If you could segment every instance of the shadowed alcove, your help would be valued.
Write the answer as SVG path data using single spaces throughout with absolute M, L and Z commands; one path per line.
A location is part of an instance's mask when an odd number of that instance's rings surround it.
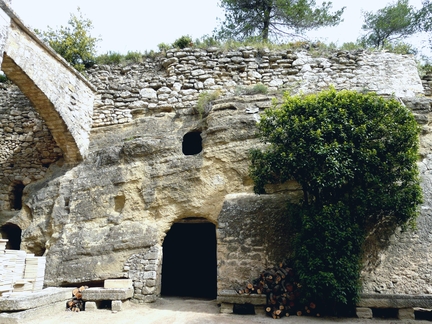
M 184 155 L 194 155 L 199 154 L 202 150 L 202 143 L 201 132 L 197 131 L 193 131 L 188 133 L 184 135 L 182 145 L 182 151 Z
M 15 250 L 20 250 L 21 240 L 21 232 L 22 232 L 20 227 L 16 225 L 11 223 L 8 223 L 0 227 L 0 232 L 1 238 L 9 240 L 6 245 L 7 250 L 8 249 Z
M 176 296 L 206 298 L 215 298 L 217 293 L 216 235 L 216 230 L 215 225 L 199 218 L 192 218 L 173 224 L 164 241 L 163 246 L 162 281 L 161 294 L 167 296 Z
M 23 191 L 25 187 L 25 186 L 22 182 L 18 181 L 12 184 L 9 196 L 10 208 L 14 210 L 21 210 L 22 206 L 22 201 Z

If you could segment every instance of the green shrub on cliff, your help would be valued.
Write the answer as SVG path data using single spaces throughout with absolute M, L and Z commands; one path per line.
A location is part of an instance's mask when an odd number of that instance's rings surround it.
M 361 250 L 367 230 L 384 219 L 389 219 L 396 227 L 414 223 L 422 197 L 417 166 L 418 137 L 419 128 L 411 112 L 395 99 L 386 100 L 372 93 L 363 94 L 352 91 L 337 91 L 332 89 L 313 95 L 285 96 L 284 101 L 280 107 L 266 110 L 258 125 L 259 138 L 267 145 L 265 150 L 252 150 L 250 174 L 255 184 L 255 193 L 265 193 L 265 186 L 269 183 L 281 183 L 294 178 L 301 186 L 303 191 L 303 202 L 290 205 L 289 219 L 293 221 L 296 229 L 295 248 L 295 264 L 302 285 L 305 300 L 318 304 L 323 308 L 337 312 L 343 309 L 353 309 L 358 298 Z

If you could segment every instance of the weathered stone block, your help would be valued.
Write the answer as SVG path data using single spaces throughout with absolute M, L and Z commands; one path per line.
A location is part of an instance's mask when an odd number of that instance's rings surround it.
M 413 308 L 400 308 L 398 312 L 398 319 L 403 320 L 413 320 L 415 319 L 415 315 L 414 310 Z
M 232 303 L 228 303 L 222 302 L 220 308 L 220 312 L 224 314 L 232 314 L 233 312 L 233 305 Z
M 108 279 L 104 281 L 104 288 L 111 289 L 116 289 L 118 288 L 123 289 L 127 289 L 132 287 L 132 280 L 130 279 Z
M 65 301 L 60 301 L 62 302 L 58 302 L 40 306 L 40 307 L 30 309 L 16 312 L 8 313 L 0 313 L 0 324 L 25 324 L 32 320 L 36 318 L 48 318 L 52 315 L 60 313 L 65 311 L 65 305 L 66 307 Z
M 97 307 L 96 302 L 92 301 L 89 301 L 85 302 L 85 311 L 92 311 L 97 310 Z
M 373 318 L 372 308 L 361 307 L 357 307 L 356 310 L 356 314 L 358 318 L 365 319 L 369 319 Z
M 111 310 L 114 311 L 121 311 L 122 309 L 122 301 L 118 300 L 113 300 L 111 304 Z
M 46 305 L 53 304 L 59 302 L 64 302 L 72 297 L 72 288 L 46 288 L 41 291 L 32 293 L 17 293 L 7 298 L 0 298 L 0 312 L 4 312 L 26 310 L 36 308 L 42 305 Z

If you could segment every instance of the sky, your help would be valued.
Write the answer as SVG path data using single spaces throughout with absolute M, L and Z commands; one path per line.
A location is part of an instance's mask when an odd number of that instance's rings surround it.
M 92 36 L 101 38 L 97 50 L 98 54 L 103 54 L 110 51 L 125 54 L 129 51 L 136 51 L 143 52 L 158 49 L 158 44 L 163 43 L 170 44 L 183 35 L 189 35 L 194 39 L 211 34 L 214 28 L 218 26 L 218 19 L 225 17 L 222 9 L 218 7 L 219 0 L 103 0 L 12 0 L 12 7 L 15 12 L 27 26 L 41 30 L 46 30 L 48 26 L 57 30 L 61 25 L 66 26 L 71 13 L 77 13 L 78 6 L 84 16 L 92 21 L 93 25 Z M 364 0 L 360 1 L 346 0 L 332 0 L 334 10 L 346 6 L 343 17 L 344 21 L 336 27 L 322 28 L 306 35 L 312 40 L 320 40 L 327 43 L 333 42 L 339 45 L 345 42 L 354 41 L 362 34 L 361 27 L 363 20 L 362 11 L 375 11 L 395 1 L 383 0 Z M 421 0 L 410 0 L 410 4 L 417 8 L 421 8 Z M 426 41 L 422 38 L 413 41 L 418 48 Z

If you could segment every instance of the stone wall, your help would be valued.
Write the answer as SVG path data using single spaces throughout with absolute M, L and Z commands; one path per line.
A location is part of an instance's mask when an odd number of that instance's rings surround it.
M 62 152 L 53 139 L 44 121 L 34 109 L 31 104 L 16 86 L 0 84 L 0 164 L 1 168 L 0 173 L 0 211 L 7 211 L 15 209 L 11 204 L 13 200 L 13 187 L 17 184 L 27 185 L 32 182 L 43 179 L 50 164 L 59 160 L 62 156 Z
M 96 66 L 87 71 L 90 80 L 98 88 L 88 155 L 82 162 L 74 166 L 63 164 L 56 148 L 50 144 L 41 150 L 50 154 L 50 166 L 41 180 L 29 175 L 30 182 L 24 190 L 23 210 L 8 217 L 8 222 L 19 225 L 22 230 L 22 250 L 47 256 L 46 284 L 57 286 L 128 277 L 134 280 L 135 300 L 153 301 L 160 292 L 161 258 L 164 238 L 174 222 L 192 217 L 204 219 L 217 225 L 218 251 L 218 288 L 223 289 L 242 284 L 254 277 L 263 269 L 289 254 L 289 236 L 284 236 L 285 226 L 281 193 L 288 192 L 287 199 L 298 199 L 298 188 L 293 184 L 269 187 L 272 196 L 256 196 L 252 194 L 253 184 L 248 176 L 248 150 L 259 145 L 255 137 L 255 125 L 261 112 L 272 105 L 272 98 L 279 100 L 283 90 L 311 92 L 325 88 L 332 84 L 338 89 L 375 90 L 384 95 L 397 93 L 414 112 L 423 132 L 421 140 L 423 164 L 428 167 L 432 145 L 429 126 L 431 100 L 423 97 L 423 88 L 412 57 L 385 53 L 339 52 L 324 58 L 315 58 L 306 52 L 271 52 L 245 48 L 234 51 L 202 50 L 170 50 L 166 56 L 131 65 Z M 417 279 L 421 279 L 423 290 L 432 285 L 427 269 L 430 237 L 427 212 L 431 203 L 427 197 L 418 223 L 425 224 L 422 236 L 412 232 L 398 234 L 407 239 L 380 252 L 382 263 L 372 262 L 365 276 L 365 290 L 370 291 L 379 287 L 381 292 L 391 291 L 386 287 L 392 275 L 389 266 L 403 268 L 398 264 L 409 264 L 398 275 L 399 281 L 394 284 L 393 291 L 418 292 Z M 210 113 L 203 120 L 194 110 L 200 92 L 221 91 L 221 97 L 213 102 Z M 185 135 L 191 132 L 199 133 L 202 140 L 202 151 L 192 155 L 184 155 L 182 148 Z M 243 95 L 242 90 L 259 82 L 266 84 L 271 91 L 268 95 Z M 13 127 L 19 148 L 32 148 L 34 156 L 40 156 L 35 139 L 27 145 L 24 137 Z M 5 111 L 25 111 L 28 101 L 14 105 L 6 95 L 4 107 Z M 422 169 L 425 196 L 429 197 L 429 168 Z M 29 116 L 34 116 L 36 125 L 44 125 L 36 114 L 20 112 L 18 116 L 26 122 Z M 12 119 L 15 123 L 14 112 L 3 118 L 1 128 L 4 133 Z M 0 180 L 8 189 L 15 180 L 5 174 Z M 422 246 L 421 253 L 414 253 L 411 246 L 412 238 Z M 10 172 L 20 175 L 21 167 L 17 160 Z M 9 210 L 6 197 L 0 215 Z M 416 263 L 423 265 L 417 277 L 410 275 L 418 270 Z M 31 130 L 19 125 L 26 132 Z M 397 259 L 398 253 L 405 257 Z
M 96 66 L 88 71 L 89 79 L 98 89 L 93 118 L 93 127 L 127 123 L 135 118 L 174 112 L 180 115 L 191 115 L 201 92 L 219 90 L 224 95 L 232 95 L 239 92 L 242 88 L 262 83 L 269 87 L 269 91 L 287 90 L 293 93 L 301 91 L 305 93 L 314 92 L 327 88 L 332 85 L 338 90 L 345 89 L 360 91 L 374 91 L 381 95 L 395 95 L 399 97 L 410 97 L 423 94 L 424 90 L 413 57 L 379 52 L 336 52 L 328 57 L 313 57 L 306 51 L 301 52 L 258 50 L 248 46 L 237 50 L 224 51 L 214 48 L 203 50 L 198 49 L 170 50 L 164 56 L 146 60 L 142 63 L 124 66 Z

